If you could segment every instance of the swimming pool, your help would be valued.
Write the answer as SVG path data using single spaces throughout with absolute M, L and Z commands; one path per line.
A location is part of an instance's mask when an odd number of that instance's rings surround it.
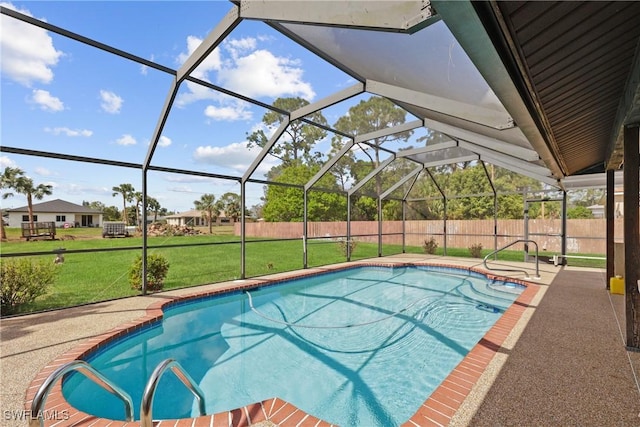
M 219 412 L 277 396 L 320 418 L 338 425 L 398 425 L 406 421 L 485 333 L 524 288 L 518 285 L 490 281 L 481 274 L 447 268 L 411 267 L 361 267 L 293 280 L 276 286 L 178 304 L 166 310 L 163 322 L 154 324 L 107 346 L 89 357 L 91 365 L 131 394 L 137 412 L 144 385 L 157 364 L 169 357 L 176 358 L 205 391 L 207 413 Z M 75 374 L 63 383 L 63 394 L 75 408 L 104 418 L 123 419 L 122 403 Z M 168 375 L 160 381 L 154 403 L 154 419 L 197 416 L 192 397 L 176 379 Z

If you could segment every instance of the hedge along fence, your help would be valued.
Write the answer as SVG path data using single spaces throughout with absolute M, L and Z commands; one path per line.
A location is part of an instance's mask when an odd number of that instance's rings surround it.
M 606 219 L 567 219 L 567 253 L 606 254 Z M 494 220 L 448 220 L 446 224 L 447 230 L 447 247 L 466 248 L 478 243 L 488 249 L 494 247 Z M 530 237 L 537 242 L 541 251 L 561 252 L 561 219 L 531 219 L 528 224 Z M 276 222 L 245 223 L 247 237 L 278 239 L 302 238 L 304 225 L 300 222 L 285 223 Z M 425 239 L 434 237 L 440 248 L 444 246 L 444 222 L 440 220 L 421 220 L 405 222 L 406 246 L 422 246 Z M 308 222 L 308 238 L 339 238 L 347 235 L 347 221 L 338 222 Z M 524 221 L 521 219 L 497 221 L 498 248 L 524 236 Z M 377 243 L 378 221 L 351 221 L 351 235 L 361 242 Z M 402 244 L 402 221 L 382 221 L 383 238 L 384 244 Z M 623 241 L 623 219 L 615 219 L 615 241 Z M 236 236 L 240 236 L 240 223 L 235 223 L 234 227 Z

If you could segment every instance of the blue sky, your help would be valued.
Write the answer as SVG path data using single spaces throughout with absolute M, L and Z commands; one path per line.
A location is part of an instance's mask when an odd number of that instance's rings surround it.
M 1 25 L 1 144 L 8 146 L 137 163 L 143 162 L 171 82 L 170 75 L 15 20 L 3 15 Z M 27 1 L 1 5 L 176 70 L 231 8 L 231 3 L 224 1 L 127 2 Z M 302 97 L 312 102 L 353 84 L 354 80 L 261 22 L 243 21 L 195 72 L 194 76 L 269 104 L 279 97 Z M 186 82 L 181 87 L 152 161 L 152 165 L 237 176 L 241 176 L 259 151 L 247 149 L 246 134 L 260 128 L 265 110 Z M 1 153 L 1 167 L 19 167 L 37 183 L 52 184 L 54 193 L 43 201 L 59 198 L 73 202 L 100 201 L 108 205 L 121 206 L 121 199 L 112 195 L 112 187 L 129 182 L 138 190 L 142 190 L 141 171 L 99 165 Z M 170 210 L 183 211 L 193 208 L 193 202 L 208 192 L 219 196 L 228 191 L 240 192 L 238 183 L 151 171 L 149 175 L 149 194 Z M 362 97 L 323 112 L 331 125 Z M 262 185 L 249 185 L 247 207 L 257 204 L 262 193 Z M 1 202 L 6 209 L 27 204 L 24 196 L 16 195 Z M 276 162 L 271 157 L 256 174 L 257 179 Z M 315 147 L 328 153 L 328 140 Z

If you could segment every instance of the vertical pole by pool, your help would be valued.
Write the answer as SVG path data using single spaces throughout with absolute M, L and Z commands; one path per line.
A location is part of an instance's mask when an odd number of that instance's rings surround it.
M 245 280 L 246 274 L 245 260 L 246 256 L 246 241 L 246 214 L 245 210 L 246 196 L 245 192 L 246 188 L 246 183 L 244 179 L 240 182 L 241 186 L 240 192 L 241 200 L 241 208 L 240 206 L 241 214 L 240 218 L 241 224 L 241 239 L 240 274 L 240 278 Z
M 346 235 L 347 244 L 346 246 L 346 250 L 347 262 L 351 261 L 351 196 L 348 192 L 347 197 L 347 217 L 346 228 L 347 226 Z
M 382 257 L 382 231 L 383 233 L 382 226 L 382 199 L 379 194 L 378 197 L 378 257 Z
M 147 197 L 147 169 L 143 168 L 142 175 L 142 210 L 143 214 L 142 237 L 142 296 L 147 294 L 147 252 L 148 239 L 146 221 Z
M 303 268 L 306 269 L 308 268 L 308 256 L 307 252 L 308 232 L 308 190 L 304 188 L 303 195 L 303 234 L 302 238 L 303 248 Z

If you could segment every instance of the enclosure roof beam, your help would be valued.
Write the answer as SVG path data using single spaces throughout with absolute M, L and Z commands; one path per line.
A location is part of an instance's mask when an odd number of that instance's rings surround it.
M 495 151 L 501 152 L 526 161 L 535 161 L 540 160 L 538 153 L 532 149 L 525 148 L 501 140 L 463 129 L 433 120 L 429 119 L 424 119 L 425 126 L 430 129 L 434 130 L 447 135 L 453 139 L 462 139 L 484 147 L 490 148 Z
M 187 59 L 177 71 L 177 81 L 181 82 L 195 70 L 207 57 L 235 28 L 241 21 L 238 6 L 233 7 Z
M 446 196 L 444 192 L 439 184 L 433 175 L 429 170 L 430 169 L 425 168 L 425 170 L 429 176 L 444 200 L 446 201 Z
M 382 1 L 368 2 L 364 9 L 359 2 L 332 2 L 329 8 L 325 2 L 319 1 L 304 1 L 300 2 L 274 1 L 237 0 L 240 5 L 240 13 L 243 18 L 282 23 L 310 24 L 344 28 L 350 28 L 407 33 L 413 33 L 439 20 L 429 1 L 422 0 Z
M 354 141 L 352 140 L 346 142 L 344 146 L 332 157 L 328 160 L 316 174 L 306 183 L 304 187 L 305 191 L 307 191 L 314 185 L 335 165 L 354 145 Z
M 485 147 L 479 146 L 476 144 L 461 139 L 458 143 L 460 147 L 473 152 L 479 154 L 484 158 L 490 159 L 495 158 L 510 163 L 515 167 L 526 170 L 541 176 L 546 176 L 550 175 L 550 171 L 546 167 L 527 162 L 515 157 L 507 155 Z
M 366 84 L 365 88 L 368 92 L 422 108 L 438 112 L 500 130 L 512 128 L 514 127 L 513 119 L 507 114 L 475 105 L 468 104 L 437 96 L 372 80 L 366 80 Z
M 399 181 L 387 190 L 380 195 L 381 200 L 387 197 L 397 189 L 403 185 L 423 170 L 424 170 L 424 166 L 419 166 L 412 171 L 406 175 Z
M 520 168 L 511 162 L 503 160 L 496 158 L 487 158 L 486 156 L 482 156 L 482 159 L 490 163 L 503 168 L 522 175 L 527 176 L 554 187 L 561 187 L 560 182 L 556 179 L 552 177 L 540 175 Z
M 488 181 L 492 189 L 493 195 L 495 195 L 497 194 L 495 186 L 487 169 L 485 162 L 482 160 L 480 160 L 480 162 L 482 166 Z
M 403 196 L 402 200 L 405 201 L 406 201 L 410 193 L 414 187 L 418 179 L 419 175 L 418 173 L 414 178 L 412 182 L 409 186 L 409 187 Z M 424 171 L 424 168 L 423 169 Z
M 458 146 L 458 141 L 447 141 L 440 143 L 434 144 L 423 147 L 404 150 L 398 152 L 396 157 L 409 157 L 415 155 L 452 148 Z
M 395 160 L 395 156 L 392 156 L 381 162 L 379 166 L 369 173 L 363 180 L 358 183 L 348 191 L 348 195 L 350 196 L 360 189 L 362 187 L 370 180 L 386 168 L 389 164 Z
M 460 156 L 452 158 L 445 159 L 424 163 L 424 167 L 433 167 L 447 165 L 449 164 L 465 162 L 479 160 L 480 156 L 477 154 L 471 154 L 469 155 Z
M 258 156 L 256 157 L 243 176 L 242 181 L 243 183 L 247 181 L 255 171 L 260 164 L 269 153 L 272 148 L 280 137 L 285 131 L 289 124 L 289 118 L 285 116 L 282 120 L 281 124 L 275 132 L 271 137 L 267 143 L 262 149 Z
M 355 136 L 355 143 L 359 143 L 368 141 L 411 130 L 424 126 L 422 119 L 409 122 L 405 123 L 392 127 L 382 129 L 365 134 Z
M 149 166 L 161 135 L 171 110 L 174 101 L 178 91 L 179 85 L 177 81 L 173 80 L 168 94 L 155 127 L 143 166 L 143 171 L 147 170 Z
M 359 82 L 352 86 L 344 89 L 316 102 L 309 104 L 290 113 L 290 120 L 292 121 L 308 115 L 345 100 L 362 93 L 364 90 L 364 85 Z

